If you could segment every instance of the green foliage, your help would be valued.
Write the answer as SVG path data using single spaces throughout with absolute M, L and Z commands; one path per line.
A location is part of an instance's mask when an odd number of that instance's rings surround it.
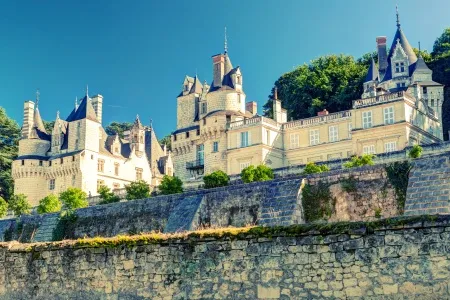
M 161 139 L 160 138 L 159 143 L 162 145 L 160 146 L 166 145 L 168 151 L 171 151 L 171 135 L 169 135 L 171 134 L 167 135 Z
M 87 207 L 88 205 L 87 196 L 85 192 L 78 188 L 70 187 L 68 189 L 60 194 L 60 199 L 64 205 L 64 208 L 70 210 Z
M 317 165 L 313 162 L 309 162 L 305 167 L 303 173 L 304 174 L 310 174 L 326 172 L 330 170 L 328 166 L 324 165 Z
M 341 179 L 340 181 L 341 187 L 345 192 L 349 193 L 356 192 L 357 188 L 356 187 L 356 183 L 357 183 L 354 177 L 352 176 L 348 177 L 350 178 Z
M 375 218 L 380 219 L 382 215 L 381 216 L 382 210 L 381 208 L 375 208 L 374 210 L 375 214 Z
M 55 122 L 56 121 L 47 121 L 43 120 L 43 122 L 45 129 L 48 134 L 51 134 L 53 130 Z
M 52 233 L 52 240 L 55 241 L 60 241 L 67 238 L 72 238 L 73 236 L 73 230 L 72 228 L 78 218 L 77 214 L 72 210 L 66 210 L 62 212 L 61 213 L 58 222 Z
M 16 122 L 7 116 L 6 112 L 4 108 L 0 107 L 0 197 L 5 199 L 9 199 L 13 194 L 14 187 L 13 184 L 13 180 L 11 176 L 11 166 L 12 162 L 17 156 L 18 146 L 18 142 L 20 135 L 20 128 Z
M 407 189 L 408 185 L 409 177 L 409 173 L 412 167 L 409 161 L 405 161 L 401 162 L 395 162 L 385 167 L 387 173 L 388 179 L 392 186 L 394 187 L 399 214 L 403 214 L 406 198 Z
M 205 188 L 212 188 L 224 186 L 228 186 L 230 178 L 229 177 L 226 173 L 220 170 L 219 170 L 203 177 L 204 185 Z
M 0 198 L 0 218 L 4 217 L 5 216 L 6 216 L 8 209 L 8 204 L 1 196 Z
M 415 159 L 416 158 L 420 158 L 422 156 L 423 148 L 419 145 L 414 145 L 408 153 L 408 157 L 411 158 Z
M 302 190 L 302 202 L 305 220 L 307 222 L 312 222 L 324 219 L 328 219 L 331 216 L 334 209 L 335 201 L 330 192 L 328 184 L 320 182 L 316 185 L 305 184 Z
M 150 197 L 150 188 L 147 182 L 143 180 L 140 180 L 132 182 L 130 184 L 125 186 L 126 192 L 127 192 L 126 199 L 129 200 L 141 199 L 145 199 Z
M 173 176 L 164 175 L 163 179 L 158 187 L 161 193 L 165 195 L 170 194 L 182 193 L 183 191 L 183 184 L 180 178 Z
M 15 216 L 19 216 L 23 215 L 30 214 L 31 210 L 31 206 L 28 201 L 26 195 L 22 194 L 19 194 L 12 196 L 9 201 L 9 209 L 13 212 Z
M 40 200 L 39 205 L 37 208 L 37 212 L 40 214 L 48 213 L 52 213 L 60 211 L 62 207 L 62 203 L 58 198 L 56 195 L 51 194 Z
M 432 54 L 434 57 L 442 55 L 450 52 L 450 28 L 446 28 L 440 37 L 437 38 L 434 43 L 433 48 Z
M 331 112 L 335 112 L 350 109 L 352 104 L 352 100 L 359 99 L 363 91 L 363 84 L 371 59 L 369 53 L 360 59 L 356 60 L 351 56 L 340 54 L 342 55 L 332 55 L 322 56 L 312 61 L 308 64 L 301 65 L 292 71 L 284 74 L 274 83 L 278 90 L 278 97 L 283 103 L 283 107 L 287 109 L 289 118 L 299 119 L 316 116 L 318 112 L 325 108 Z M 272 100 L 270 100 L 263 106 L 265 116 L 272 117 Z M 273 99 L 274 89 L 268 99 Z
M 110 188 L 104 185 L 102 185 L 98 190 L 99 196 L 100 194 L 100 199 L 102 199 L 103 200 L 99 203 L 100 205 L 105 204 L 117 202 L 121 201 L 120 200 L 120 198 L 111 191 Z
M 241 173 L 241 177 L 244 183 L 247 183 L 261 181 L 265 181 L 272 180 L 274 177 L 273 171 L 271 168 L 264 165 L 260 165 L 256 167 L 255 168 L 252 164 L 250 166 L 243 169 Z
M 113 135 L 118 134 L 120 138 L 124 138 L 124 132 L 129 130 L 132 128 L 133 124 L 134 123 L 124 122 L 111 122 L 107 127 L 106 125 L 105 130 L 108 135 Z
M 343 167 L 344 166 L 346 168 L 351 168 L 363 166 L 368 165 L 374 165 L 373 159 L 375 158 L 375 155 L 367 154 L 360 156 L 353 156 L 349 162 L 344 163 Z

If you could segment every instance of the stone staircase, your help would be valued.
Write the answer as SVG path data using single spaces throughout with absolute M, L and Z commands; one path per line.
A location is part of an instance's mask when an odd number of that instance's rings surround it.
M 261 215 L 258 221 L 258 225 L 267 226 L 285 225 L 284 226 L 295 224 L 302 223 L 301 206 L 298 199 L 302 182 L 302 178 L 295 178 L 293 179 L 273 182 L 267 192 L 268 194 L 262 199 Z
M 188 230 L 193 230 L 193 224 L 195 216 L 198 212 L 201 202 L 204 196 L 203 194 L 195 194 L 186 197 L 181 201 L 177 204 L 170 215 L 164 230 L 166 233 L 183 231 Z
M 33 239 L 33 242 L 45 242 L 52 241 L 53 237 L 53 231 L 56 227 L 58 223 L 59 217 L 59 213 L 54 213 L 56 214 L 49 214 L 44 217 L 41 224 L 37 230 L 35 235 Z

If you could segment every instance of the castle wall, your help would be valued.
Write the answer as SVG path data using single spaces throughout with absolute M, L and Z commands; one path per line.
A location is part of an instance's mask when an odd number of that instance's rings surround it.
M 225 110 L 240 111 L 241 113 L 245 113 L 245 109 L 246 97 L 244 93 L 239 93 L 233 90 L 225 90 L 223 91 L 217 91 L 208 93 L 207 98 L 208 108 L 208 112 L 211 112 L 219 110 Z
M 119 242 L 106 247 L 88 243 L 77 245 L 76 241 L 53 245 L 40 245 L 0 244 L 0 297 L 7 299 L 47 299 L 51 298 L 116 299 L 164 298 L 185 299 L 212 299 L 221 298 L 260 299 L 371 298 L 444 299 L 449 297 L 450 259 L 447 247 L 450 242 L 449 216 L 436 219 L 405 219 L 391 225 L 387 223 L 374 228 L 359 223 L 347 228 L 330 225 L 330 231 L 304 233 L 301 226 L 288 230 L 268 231 L 268 234 L 250 234 L 242 233 L 231 238 L 208 235 L 204 238 L 190 238 L 146 243 L 142 240 L 136 243 Z
M 177 98 L 177 129 L 185 128 L 194 125 L 196 100 L 199 94 L 189 94 L 185 96 L 181 96 Z

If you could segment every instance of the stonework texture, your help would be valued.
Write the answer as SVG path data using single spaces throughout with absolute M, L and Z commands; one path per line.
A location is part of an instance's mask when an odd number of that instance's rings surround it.
M 371 230 L 363 226 L 344 233 L 319 235 L 313 233 L 294 236 L 273 236 L 269 238 L 242 236 L 238 238 L 217 238 L 177 240 L 155 244 L 121 245 L 106 248 L 89 246 L 80 248 L 73 244 L 27 246 L 18 244 L 0 244 L 0 298 L 5 299 L 161 299 L 336 299 L 444 299 L 449 297 L 450 264 L 448 248 L 450 244 L 450 216 L 443 216 L 425 221 L 416 221 L 405 224 Z

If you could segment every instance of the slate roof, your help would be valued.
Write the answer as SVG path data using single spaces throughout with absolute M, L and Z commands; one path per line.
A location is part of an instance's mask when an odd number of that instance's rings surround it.
M 85 150 L 78 150 L 72 152 L 59 154 L 51 156 L 30 155 L 25 155 L 17 157 L 15 160 L 30 159 L 36 159 L 43 160 L 47 161 L 65 157 L 72 156 L 84 151 Z
M 72 111 L 72 112 L 66 120 L 68 122 L 70 122 L 84 119 L 88 119 L 92 121 L 98 122 L 96 114 L 91 102 L 87 95 L 81 100 L 78 109 Z
M 366 76 L 365 82 L 374 81 L 378 81 L 379 77 L 379 74 L 378 69 L 372 57 L 370 68 L 369 66 L 368 72 Z
M 203 86 L 197 76 L 195 76 L 194 81 L 194 82 L 189 93 L 191 94 L 194 93 L 201 94 L 203 89 Z
M 176 134 L 185 132 L 195 130 L 200 128 L 200 126 L 199 125 L 195 125 L 193 126 L 187 127 L 179 129 L 175 130 L 177 131 L 172 132 L 172 134 Z
M 424 73 L 430 73 L 431 71 L 426 64 L 423 59 L 421 55 L 420 54 L 416 62 L 415 67 L 413 72 Z

